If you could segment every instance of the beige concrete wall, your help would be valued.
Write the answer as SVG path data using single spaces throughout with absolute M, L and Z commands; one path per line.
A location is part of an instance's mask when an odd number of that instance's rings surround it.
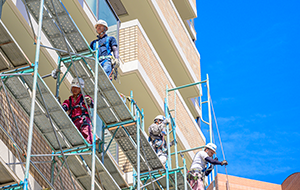
M 200 80 L 200 57 L 193 44 L 191 43 L 193 43 L 190 39 L 189 35 L 186 33 L 184 28 L 180 20 L 182 18 L 179 18 L 169 0 L 158 0 L 160 1 L 156 1 L 159 6 L 171 29 L 182 50 L 186 57 L 198 80 Z
M 163 99 L 166 97 L 165 92 L 167 84 L 170 89 L 174 87 L 165 73 L 164 68 L 160 64 L 151 48 L 150 47 L 147 41 L 138 27 L 139 26 L 133 26 L 120 30 L 120 57 L 125 63 L 132 60 L 136 59 L 139 61 L 146 72 L 149 78 L 154 85 L 161 98 Z M 181 102 L 177 95 L 176 102 L 176 120 L 178 128 L 181 130 L 188 142 L 191 147 L 196 147 L 204 144 L 203 140 L 190 117 L 188 112 L 185 107 L 182 101 Z M 170 93 L 169 102 L 169 108 L 174 110 L 174 93 Z M 132 40 L 126 42 L 129 37 Z M 196 141 L 191 139 L 198 139 Z M 146 110 L 148 108 L 143 108 Z M 180 74 L 177 76 L 180 77 Z M 130 56 L 126 55 L 129 54 Z
M 9 110 L 9 108 L 3 89 L 1 89 L 0 94 L 0 123 L 10 134 L 12 136 L 19 147 L 24 147 L 25 152 L 27 149 L 28 132 L 29 118 L 16 101 L 10 97 L 10 102 L 13 109 L 20 132 L 21 138 L 20 138 L 14 123 L 13 116 Z M 35 126 L 33 129 L 32 154 L 51 154 L 52 150 L 44 139 L 39 133 Z M 16 150 L 13 145 L 13 144 L 0 128 L 0 138 L 6 145 L 13 154 L 18 158 Z M 51 166 L 50 162 L 45 164 L 36 164 L 37 167 L 50 182 L 51 170 Z M 61 178 L 62 178 L 65 189 L 73 189 L 73 187 L 68 173 L 66 169 L 64 168 L 61 173 Z M 48 186 L 44 180 L 35 169 L 31 165 L 30 169 L 30 173 L 35 179 L 43 188 L 47 188 Z M 50 161 L 50 157 L 32 157 L 32 162 L 39 161 Z M 59 178 L 58 178 L 54 186 L 57 189 L 62 189 Z M 26 161 L 24 157 L 25 156 L 21 156 L 22 163 Z M 58 167 L 62 166 L 61 165 L 60 160 L 56 159 L 58 162 Z M 76 183 L 77 190 L 82 188 Z M 23 141 L 20 141 L 22 137 Z

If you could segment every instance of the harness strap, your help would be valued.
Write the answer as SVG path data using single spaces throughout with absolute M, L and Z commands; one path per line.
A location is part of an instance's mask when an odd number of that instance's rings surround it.
M 72 106 L 72 99 L 73 98 L 69 97 L 69 106 L 70 112 L 69 117 L 73 120 L 71 121 L 75 121 L 77 119 L 82 117 L 83 116 L 88 116 L 88 114 L 84 114 L 89 110 L 82 105 L 86 104 L 84 102 L 83 95 L 81 95 L 79 103 L 79 105 Z M 72 113 L 75 108 L 77 108 L 80 107 L 82 112 L 83 113 L 79 116 L 72 117 Z

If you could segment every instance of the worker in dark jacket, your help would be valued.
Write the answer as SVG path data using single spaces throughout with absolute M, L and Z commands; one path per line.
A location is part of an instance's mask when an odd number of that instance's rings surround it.
M 72 95 L 68 99 L 63 102 L 62 106 L 65 111 L 68 111 L 69 116 L 72 120 L 77 128 L 81 133 L 88 143 L 92 144 L 91 120 L 88 113 L 88 109 L 91 107 L 92 109 L 94 105 L 92 98 L 91 97 L 87 95 L 84 97 L 83 96 L 81 92 L 81 88 L 84 88 L 84 83 L 83 79 L 79 78 L 79 81 L 76 77 L 72 80 L 71 87 L 71 91 Z M 87 107 L 84 101 L 85 97 L 86 102 L 88 105 Z
M 111 36 L 107 36 L 106 31 L 108 30 L 108 26 L 105 20 L 98 20 L 95 25 L 95 28 L 98 35 L 97 34 L 97 39 L 91 42 L 90 46 L 92 50 L 96 50 L 96 43 L 98 40 L 99 50 L 99 61 L 104 70 L 110 79 L 112 79 L 111 75 L 113 70 L 111 69 L 114 69 L 115 80 L 116 79 L 117 73 L 117 69 L 119 66 L 119 54 L 117 42 L 115 38 Z M 112 55 L 113 52 L 113 57 Z
M 211 158 L 213 157 L 213 156 L 216 152 L 217 147 L 216 145 L 212 143 L 207 143 L 209 144 L 205 145 L 205 149 L 202 151 L 197 152 L 193 159 L 190 170 L 187 177 L 191 186 L 193 190 L 204 190 L 204 177 L 208 175 L 211 171 L 212 167 L 211 167 L 207 169 L 207 163 L 209 163 L 213 165 L 228 165 L 228 162 L 225 160 L 221 162 L 216 159 Z

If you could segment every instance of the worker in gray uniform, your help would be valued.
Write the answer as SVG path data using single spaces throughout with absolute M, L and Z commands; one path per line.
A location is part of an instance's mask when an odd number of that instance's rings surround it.
M 165 164 L 167 159 L 167 145 L 164 138 L 167 134 L 165 129 L 167 124 L 171 123 L 170 122 L 170 119 L 163 117 L 165 116 L 159 115 L 155 117 L 154 122 L 155 123 L 151 124 L 148 130 L 149 134 L 149 138 L 148 140 L 152 146 L 162 163 Z
M 216 158 L 214 159 L 212 158 L 213 156 L 216 152 L 217 146 L 213 143 L 209 143 L 205 146 L 204 150 L 197 152 L 193 159 L 193 161 L 191 165 L 190 170 L 188 173 L 187 178 L 193 190 L 204 190 L 204 177 L 208 175 L 212 171 L 213 167 L 213 165 L 219 165 L 223 166 L 224 165 L 228 165 L 228 162 L 225 160 L 221 162 Z M 207 163 L 210 163 L 211 165 L 208 169 L 207 167 Z

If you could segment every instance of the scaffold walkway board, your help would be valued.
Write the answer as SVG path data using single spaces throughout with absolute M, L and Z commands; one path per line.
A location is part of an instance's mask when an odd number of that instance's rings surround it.
M 129 160 L 133 167 L 137 170 L 137 151 L 136 138 L 136 132 L 137 128 L 135 124 L 131 124 L 133 125 L 127 125 L 126 127 L 122 127 L 120 126 L 109 129 L 110 133 L 113 135 L 115 140 Z M 140 128 L 140 132 L 141 136 L 140 137 L 144 147 L 143 146 L 146 156 L 146 157 L 144 157 L 144 155 L 141 144 L 141 154 L 140 169 L 141 173 L 148 172 L 149 172 L 149 168 L 151 171 L 160 169 L 164 169 L 164 167 L 154 151 L 146 139 L 145 135 Z M 145 158 L 148 158 L 148 165 Z
M 141 154 L 145 159 L 148 163 L 152 171 L 155 170 L 164 169 L 164 167 L 154 150 L 148 141 L 148 137 L 145 132 L 146 131 L 142 131 L 141 128 L 139 128 L 140 132 L 140 136 L 141 144 L 140 148 Z M 137 144 L 137 130 L 136 126 L 130 125 L 131 126 L 127 126 L 126 128 L 129 134 L 136 144 Z
M 35 125 L 54 151 L 58 151 L 60 150 L 49 120 L 46 115 L 46 111 L 43 102 L 46 101 L 51 118 L 58 134 L 61 145 L 64 150 L 80 146 L 86 146 L 88 145 L 66 113 L 62 108 L 42 79 L 38 76 L 38 88 L 35 112 Z M 10 77 L 5 80 L 5 85 L 27 114 L 30 115 L 31 104 L 31 95 L 33 76 L 23 76 L 21 77 Z M 91 178 L 87 169 L 82 167 L 77 167 L 83 165 L 78 156 L 69 156 L 67 161 L 73 174 L 86 189 L 90 189 L 90 184 Z M 99 158 L 97 157 L 98 162 L 95 164 L 101 180 L 103 180 L 102 185 L 108 187 L 110 187 L 105 189 L 120 189 L 118 184 L 113 179 L 109 171 L 105 168 L 101 162 L 99 164 Z M 91 165 L 91 155 L 84 155 L 83 158 L 88 165 Z M 111 166 L 110 170 L 114 172 L 118 169 Z M 108 158 L 105 160 L 109 163 L 113 161 Z M 39 93 L 39 91 L 43 94 L 44 101 Z M 122 182 L 121 185 L 125 185 Z
M 81 156 L 69 156 L 67 159 L 70 169 L 75 177 L 81 184 L 84 188 L 88 190 L 91 189 L 91 177 L 92 155 L 83 155 Z M 110 173 L 105 167 L 100 160 L 96 155 L 96 161 L 95 159 L 96 164 L 95 177 L 95 189 L 112 190 L 120 190 L 120 189 L 119 185 L 115 182 Z
M 39 130 L 54 151 L 60 151 L 60 148 L 55 136 L 52 126 L 47 116 L 46 108 L 44 104 L 44 100 L 49 111 L 52 121 L 57 132 L 59 140 L 63 149 L 67 149 L 76 147 L 81 146 L 88 145 L 71 120 L 59 103 L 55 98 L 47 86 L 42 79 L 38 75 L 38 83 L 36 104 L 35 109 L 34 116 L 34 121 L 35 125 Z M 31 108 L 31 94 L 33 86 L 33 76 L 21 76 L 19 77 L 10 77 L 6 78 L 5 83 L 6 86 L 14 97 L 29 116 Z M 39 92 L 39 91 L 43 94 L 43 99 Z
M 162 188 L 166 189 L 166 173 L 164 173 L 162 178 L 156 181 L 157 180 L 153 179 L 155 186 L 156 189 L 162 189 Z M 182 172 L 180 171 L 178 171 L 177 174 L 177 189 L 180 190 L 185 190 L 184 183 L 184 176 Z M 169 176 L 169 185 L 170 189 L 175 189 L 175 172 L 171 172 L 171 173 Z M 147 187 L 148 190 L 153 190 L 153 188 L 152 184 L 148 184 Z M 146 178 L 147 180 L 143 182 L 145 183 L 147 183 L 151 182 L 151 181 L 148 174 L 147 175 L 148 177 Z M 189 184 L 187 180 L 187 190 L 192 190 L 191 186 Z M 157 179 L 161 177 L 156 177 Z
M 53 47 L 59 49 L 67 51 L 67 47 L 61 32 L 63 32 L 67 39 L 68 44 L 70 44 L 73 53 L 84 53 L 82 52 L 92 53 L 88 44 L 60 0 L 45 0 L 43 18 L 43 30 L 48 39 L 51 43 Z M 98 103 L 97 107 L 99 116 L 105 123 L 107 125 L 132 119 L 132 117 L 128 109 L 122 100 L 119 94 L 112 83 L 100 65 L 99 74 L 99 82 Z M 85 93 L 93 97 L 94 95 L 94 77 L 95 60 L 85 59 L 86 60 L 75 61 L 74 63 L 77 68 L 79 77 L 83 78 L 85 82 Z M 40 2 L 39 0 L 26 0 L 28 7 L 36 21 L 38 21 Z M 57 51 L 60 57 L 65 57 L 69 54 L 63 52 Z M 72 65 L 70 70 L 74 78 L 77 76 Z M 58 19 L 63 27 L 61 31 L 60 29 Z M 65 65 L 68 67 L 71 62 Z M 52 1 L 55 3 L 53 8 Z M 55 19 L 55 17 L 59 18 Z
M 129 110 L 123 101 L 117 90 L 107 76 L 103 69 L 99 63 L 98 84 L 98 95 L 97 112 L 99 116 L 106 125 L 106 126 L 112 124 L 130 120 L 134 120 Z M 74 62 L 78 76 L 84 80 L 85 82 L 84 90 L 86 94 L 90 95 L 94 100 L 94 83 L 95 79 L 94 76 L 95 60 L 85 59 L 85 61 L 76 61 Z M 70 71 L 74 77 L 76 75 L 74 66 L 70 65 L 70 62 L 64 64 L 68 67 L 70 67 Z
M 118 144 L 130 162 L 136 171 L 137 171 L 137 147 L 133 140 L 129 137 L 123 127 L 116 127 L 114 128 L 109 129 L 109 132 L 113 135 L 115 135 L 114 139 Z M 148 168 L 142 156 L 141 155 L 140 167 L 140 171 L 143 172 L 148 172 Z
M 3 23 L 1 19 L 0 21 L 0 55 L 1 53 L 0 60 L 0 71 L 11 69 L 15 67 L 19 67 L 23 66 L 31 64 L 30 63 L 30 61 L 20 49 L 15 41 Z
M 43 19 L 43 23 L 42 28 L 45 34 L 52 45 L 55 48 L 67 51 L 68 49 L 65 42 L 64 38 L 61 32 L 63 32 L 74 53 L 90 52 L 89 45 L 82 35 L 74 22 L 64 6 L 60 0 L 45 0 L 44 4 Z M 29 10 L 36 21 L 38 22 L 39 18 L 40 4 L 40 0 L 26 0 Z M 62 57 L 69 54 L 64 52 L 57 52 Z
M 104 164 L 105 168 L 109 171 L 110 174 L 119 186 L 120 188 L 124 188 L 129 187 L 129 186 L 123 177 L 122 173 L 120 172 L 121 170 L 118 166 L 114 159 L 109 152 L 107 152 L 104 157 Z M 98 152 L 97 155 L 100 159 L 101 157 L 101 156 Z

